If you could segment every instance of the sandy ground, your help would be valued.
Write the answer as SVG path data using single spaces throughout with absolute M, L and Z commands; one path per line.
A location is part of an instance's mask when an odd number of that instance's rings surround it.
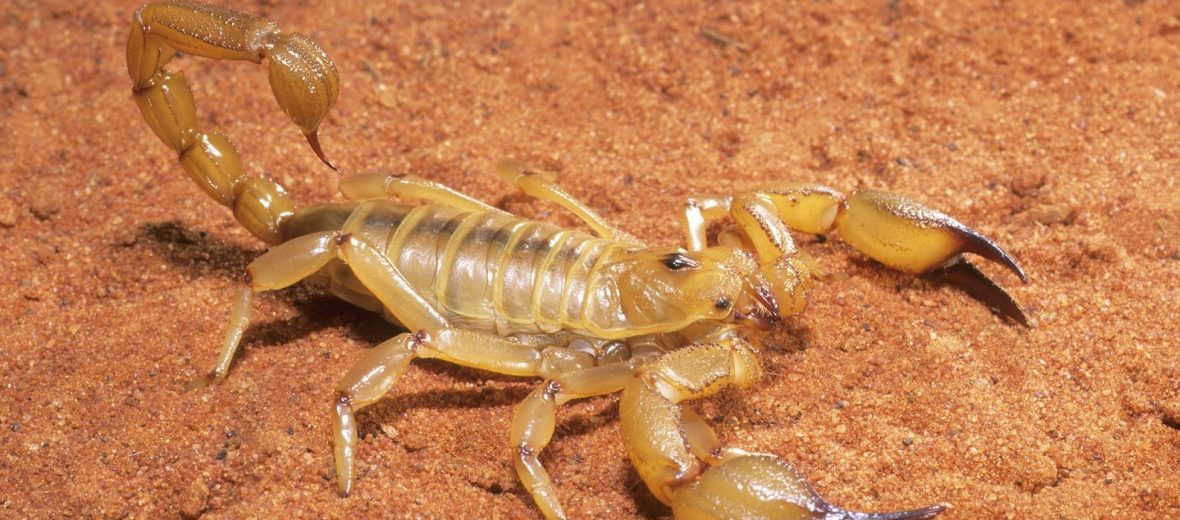
M 521 214 L 572 225 L 571 216 L 516 194 L 490 172 L 495 161 L 510 156 L 560 172 L 562 184 L 619 225 L 660 245 L 677 243 L 679 203 L 691 193 L 733 193 L 768 180 L 812 180 L 847 190 L 874 188 L 905 193 L 952 214 L 997 240 L 1027 268 L 1028 286 L 993 265 L 984 268 L 1020 302 L 1036 326 L 1028 329 L 1002 321 L 955 289 L 887 271 L 838 241 L 801 237 L 825 269 L 807 312 L 789 320 L 764 350 L 768 379 L 752 391 L 725 393 L 698 406 L 729 443 L 779 454 L 796 464 L 831 501 L 865 511 L 951 502 L 946 518 L 1159 518 L 1180 516 L 1180 365 L 1176 342 L 1180 288 L 1180 187 L 1180 4 L 1131 0 L 1117 2 L 955 2 L 769 3 L 493 2 L 479 9 L 459 2 L 259 2 L 238 6 L 313 36 L 335 58 L 343 81 L 340 102 L 323 127 L 324 148 L 347 173 L 373 169 L 419 173 Z M 0 120 L 0 517 L 267 517 L 538 517 L 512 470 L 507 440 L 511 411 L 535 383 L 428 362 L 416 363 L 389 398 L 361 414 L 360 481 L 351 499 L 336 496 L 328 420 L 333 386 L 351 362 L 397 329 L 323 294 L 300 288 L 260 299 L 244 351 L 221 386 L 183 394 L 181 384 L 211 367 L 225 326 L 233 287 L 262 246 L 186 179 L 172 154 L 152 135 L 132 103 L 123 50 L 134 2 L 0 2 Z M 204 126 L 232 135 L 249 168 L 282 182 L 301 201 L 331 201 L 337 175 L 320 165 L 275 105 L 259 66 L 184 57 L 174 63 L 191 78 Z M 579 518 L 662 517 L 670 514 L 639 482 L 620 446 L 615 398 L 570 405 L 544 458 L 570 515 Z

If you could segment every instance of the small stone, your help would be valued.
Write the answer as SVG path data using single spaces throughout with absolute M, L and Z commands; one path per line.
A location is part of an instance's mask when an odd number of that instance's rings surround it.
M 5 227 L 12 227 L 16 225 L 17 221 L 17 214 L 16 205 L 10 200 L 6 198 L 0 198 L 0 226 Z
M 386 435 L 391 438 L 397 438 L 397 431 L 392 425 L 388 424 L 380 424 L 380 428 L 382 432 Z

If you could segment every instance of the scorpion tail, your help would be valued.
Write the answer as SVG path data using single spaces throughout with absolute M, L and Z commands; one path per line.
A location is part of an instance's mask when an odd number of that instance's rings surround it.
M 324 51 L 309 38 L 299 34 L 282 34 L 274 23 L 261 18 L 214 6 L 184 3 L 146 4 L 135 13 L 127 49 L 127 62 L 137 106 L 156 135 L 179 154 L 179 162 L 196 184 L 212 198 L 232 209 L 236 219 L 254 235 L 267 243 L 276 244 L 284 241 L 283 221 L 294 213 L 294 203 L 284 189 L 273 180 L 245 175 L 238 152 L 223 133 L 199 131 L 192 93 L 183 74 L 162 68 L 178 51 L 209 58 L 261 62 L 262 58 L 269 58 L 269 78 L 273 93 L 284 111 L 300 127 L 317 156 L 335 170 L 320 148 L 317 129 L 338 95 L 338 77 L 335 67 Z

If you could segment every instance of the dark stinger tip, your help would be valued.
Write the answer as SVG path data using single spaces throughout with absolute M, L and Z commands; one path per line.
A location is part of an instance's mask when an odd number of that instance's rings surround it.
M 313 131 L 312 133 L 306 134 L 307 141 L 319 159 L 330 168 L 339 173 L 339 169 L 327 158 L 322 149 L 318 137 L 318 131 Z

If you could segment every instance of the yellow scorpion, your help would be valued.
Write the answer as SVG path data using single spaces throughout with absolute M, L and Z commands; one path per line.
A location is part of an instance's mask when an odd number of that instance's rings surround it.
M 377 312 L 410 330 L 380 344 L 357 361 L 340 382 L 333 417 L 336 480 L 343 496 L 352 490 L 358 437 L 355 414 L 387 394 L 415 358 L 432 358 L 502 374 L 545 379 L 516 409 L 510 433 L 516 471 L 544 517 L 565 518 L 551 479 L 537 457 L 554 435 L 556 408 L 570 400 L 622 392 L 619 410 L 624 446 L 642 481 L 680 518 L 932 518 L 946 507 L 942 504 L 896 513 L 852 513 L 825 502 L 791 466 L 776 456 L 722 446 L 706 421 L 681 403 L 715 394 L 726 387 L 748 388 L 763 377 L 758 355 L 759 339 L 783 317 L 803 311 L 811 268 L 792 239 L 791 231 L 824 235 L 834 230 L 854 248 L 892 268 L 915 274 L 934 274 L 959 285 L 1003 316 L 1028 325 L 1015 301 L 961 257 L 968 252 L 1002 264 L 1027 281 L 1019 265 L 994 242 L 943 214 L 896 194 L 864 190 L 848 196 L 815 184 L 776 184 L 735 196 L 691 198 L 685 206 L 686 248 L 651 248 L 612 225 L 557 186 L 552 176 L 509 161 L 498 164 L 499 173 L 525 193 L 569 209 L 594 231 L 590 234 L 521 218 L 420 177 L 371 174 L 348 176 L 339 189 L 350 202 L 298 207 L 274 180 L 245 175 L 237 152 L 224 134 L 199 130 L 192 95 L 184 74 L 163 68 L 177 52 L 218 59 L 269 61 L 269 80 L 279 105 L 302 130 L 318 157 L 330 166 L 317 139 L 317 128 L 338 97 L 338 74 L 327 54 L 306 35 L 282 33 L 272 21 L 218 7 L 186 2 L 163 2 L 144 5 L 134 15 L 126 55 L 136 104 L 155 134 L 178 154 L 182 168 L 212 198 L 231 208 L 236 219 L 271 249 L 249 264 L 233 305 L 228 331 L 214 370 L 186 387 L 192 389 L 223 380 L 250 320 L 252 295 L 309 280 L 354 305 Z M 709 220 L 733 220 L 711 242 L 705 230 Z M 427 201 L 417 207 L 390 201 L 389 197 Z

